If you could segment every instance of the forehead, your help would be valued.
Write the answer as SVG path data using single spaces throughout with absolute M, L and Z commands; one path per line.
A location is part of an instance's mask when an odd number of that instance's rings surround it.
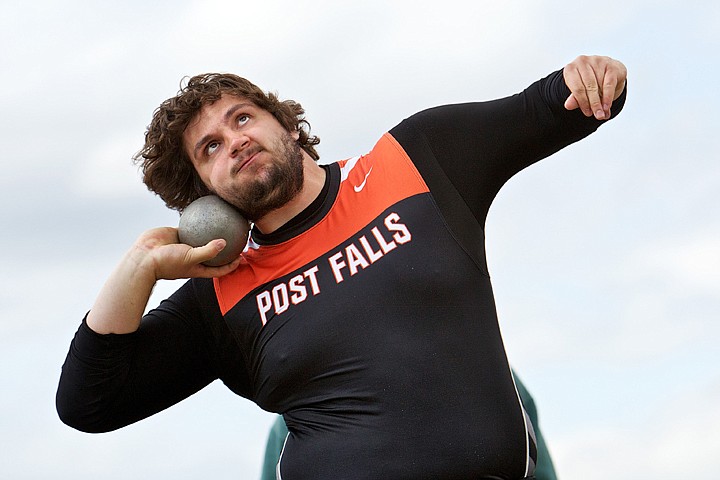
M 211 103 L 204 104 L 191 120 L 186 128 L 186 131 L 205 124 L 221 123 L 228 120 L 232 113 L 236 112 L 238 108 L 249 109 L 263 112 L 265 111 L 248 99 L 244 97 L 226 94 L 223 94 L 219 99 Z

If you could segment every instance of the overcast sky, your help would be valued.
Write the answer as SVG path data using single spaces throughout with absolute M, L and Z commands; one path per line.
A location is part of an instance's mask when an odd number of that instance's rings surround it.
M 0 180 L 0 477 L 16 479 L 257 479 L 271 414 L 234 395 L 218 382 L 178 405 L 147 420 L 109 434 L 89 435 L 74 431 L 57 420 L 53 395 L 71 337 L 115 263 L 141 232 L 157 225 L 177 225 L 177 216 L 144 188 L 130 159 L 142 144 L 144 131 L 158 103 L 176 93 L 182 76 L 211 71 L 234 72 L 303 105 L 320 143 L 323 163 L 367 152 L 382 133 L 420 109 L 444 103 L 491 99 L 512 94 L 582 54 L 607 54 L 627 63 L 630 95 L 624 113 L 591 137 L 518 174 L 501 192 L 490 212 L 487 227 L 489 261 L 508 357 L 538 402 L 541 425 L 562 480 L 716 478 L 720 435 L 720 215 L 719 97 L 720 4 L 715 1 L 610 0 L 605 2 L 447 0 L 440 2 L 404 1 L 157 1 L 93 2 L 3 1 L 0 19 L 0 131 L 3 153 Z M 153 303 L 172 292 L 177 282 L 159 284 Z

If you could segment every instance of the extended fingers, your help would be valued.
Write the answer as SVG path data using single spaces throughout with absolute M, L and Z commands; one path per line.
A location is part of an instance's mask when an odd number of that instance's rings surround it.
M 585 116 L 594 116 L 599 119 L 605 119 L 605 114 L 601 98 L 602 92 L 601 87 L 604 83 L 604 68 L 600 70 L 591 57 L 580 56 L 566 67 L 564 73 L 566 83 L 579 107 Z
M 588 117 L 593 116 L 599 120 L 604 120 L 610 118 L 610 111 L 612 103 L 620 94 L 624 88 L 626 75 L 625 65 L 611 58 L 602 56 L 580 56 L 566 66 L 563 72 L 566 83 L 572 94 L 565 103 L 565 107 L 570 110 L 578 108 Z
M 592 115 L 599 120 L 605 119 L 605 111 L 603 107 L 601 86 L 604 82 L 605 73 L 604 70 L 596 69 L 597 67 L 593 65 L 588 65 L 587 67 L 580 69 L 580 72 L 587 97 L 587 100 L 590 106 L 587 107 Z
M 580 56 L 567 65 L 563 73 L 568 87 L 572 92 L 565 105 L 570 110 L 580 108 L 586 116 L 594 116 L 601 121 L 610 118 L 612 104 L 622 93 L 626 85 L 627 71 L 625 65 L 619 61 L 606 56 Z

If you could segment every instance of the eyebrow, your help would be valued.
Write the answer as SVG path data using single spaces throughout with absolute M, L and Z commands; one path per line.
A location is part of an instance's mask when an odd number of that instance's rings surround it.
M 254 106 L 254 104 L 244 102 L 235 104 L 228 109 L 223 116 L 223 123 L 227 123 L 230 119 L 238 110 Z M 214 136 L 211 134 L 205 134 L 195 145 L 193 151 L 193 156 L 197 159 L 197 153 L 200 148 Z

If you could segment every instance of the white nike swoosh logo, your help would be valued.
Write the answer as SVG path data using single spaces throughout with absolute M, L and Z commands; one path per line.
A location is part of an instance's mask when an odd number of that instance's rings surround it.
M 366 184 L 369 176 L 372 171 L 373 167 L 372 165 L 371 167 L 365 176 L 365 177 L 362 183 L 353 187 L 355 192 L 359 192 L 362 191 Z

